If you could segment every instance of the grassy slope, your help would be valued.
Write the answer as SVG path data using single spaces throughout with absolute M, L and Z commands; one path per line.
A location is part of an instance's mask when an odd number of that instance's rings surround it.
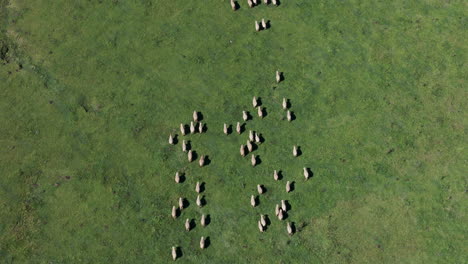
M 244 263 L 248 262 L 397 263 L 460 263 L 466 260 L 466 201 L 466 164 L 466 121 L 464 101 L 466 94 L 466 15 L 462 1 L 443 2 L 435 1 L 285 1 L 279 8 L 262 6 L 231 12 L 226 1 L 180 3 L 176 1 L 19 1 L 10 2 L 7 22 L 2 22 L 10 45 L 9 60 L 0 66 L 1 177 L 0 196 L 0 258 L 6 262 L 108 263 L 113 262 L 164 262 L 169 260 L 169 247 L 177 243 L 183 250 L 182 262 Z M 246 126 L 261 132 L 267 140 L 258 151 L 263 163 L 254 169 L 238 155 L 238 148 L 247 136 L 222 136 L 222 122 L 238 122 L 242 109 L 250 109 L 252 95 L 260 96 L 269 114 L 264 120 L 255 119 Z M 203 169 L 187 163 L 179 145 L 171 147 L 166 144 L 168 133 L 175 132 L 180 122 L 188 122 L 194 109 L 202 111 L 208 126 L 208 133 L 191 137 L 195 150 L 210 155 L 213 162 Z M 289 199 L 292 205 L 290 220 L 303 227 L 292 238 L 286 235 L 284 224 L 274 220 L 267 233 L 260 234 L 255 225 L 259 213 L 271 214 L 278 199 Z M 190 233 L 183 232 L 183 219 L 190 217 L 198 219 L 200 212 L 209 213 L 213 222 L 205 229 L 197 227 Z M 198 180 L 206 181 L 208 205 L 201 210 L 194 206 L 194 183 Z M 176 222 L 169 218 L 170 208 L 181 195 L 190 199 L 191 205 Z M 290 98 L 298 119 L 290 124 L 284 123 L 280 103 L 283 96 Z M 284 192 L 284 180 L 277 184 L 272 179 L 272 169 L 283 169 L 286 180 L 296 180 L 296 190 L 287 196 Z M 257 183 L 264 183 L 269 191 L 254 210 L 247 205 Z M 253 21 L 263 17 L 271 20 L 272 28 L 260 33 L 253 32 Z M 182 168 L 189 178 L 181 185 L 172 184 L 174 172 Z M 212 245 L 201 253 L 197 246 L 200 235 L 211 236 Z M 315 178 L 304 184 L 300 168 L 309 165 Z M 274 85 L 274 71 L 278 68 L 285 72 L 286 82 Z M 305 154 L 294 160 L 290 155 L 292 144 L 299 144 Z

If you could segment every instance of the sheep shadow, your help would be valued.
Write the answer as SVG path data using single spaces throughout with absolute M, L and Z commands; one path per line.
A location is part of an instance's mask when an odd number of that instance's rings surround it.
M 181 247 L 176 247 L 176 259 L 179 258 L 180 258 L 184 255 L 183 254 Z
M 260 204 L 260 200 L 258 195 L 254 197 L 255 202 L 256 206 L 254 207 L 258 207 Z
M 200 121 L 204 120 L 204 116 L 201 112 L 197 112 L 198 117 L 198 121 Z
M 244 123 L 240 125 L 240 130 L 239 134 L 241 134 L 245 131 L 246 127 L 246 124 Z
M 206 237 L 205 240 L 205 248 L 208 248 L 210 245 L 211 244 L 210 237 Z
M 206 198 L 205 200 L 205 196 L 202 196 L 200 199 L 200 205 L 201 203 L 200 207 L 204 207 L 207 203 Z
M 283 220 L 284 220 L 288 219 L 289 215 L 288 215 L 287 211 L 283 211 Z
M 296 120 L 296 116 L 294 112 L 292 111 L 290 111 L 291 117 L 291 121 L 292 121 Z
M 196 151 L 192 150 L 192 158 L 195 162 L 198 158 L 198 153 Z
M 261 97 L 258 97 L 257 100 L 257 107 L 260 106 L 262 106 L 262 101 Z
M 236 11 L 240 9 L 241 8 L 238 2 L 236 1 L 234 1 L 234 11 Z
M 204 166 L 208 166 L 211 162 L 211 160 L 207 154 L 205 157 L 205 162 Z
M 290 99 L 286 99 L 286 109 L 292 108 L 290 107 L 292 106 L 290 100 Z M 293 112 L 290 113 L 293 114 Z
M 264 194 L 268 191 L 266 187 L 264 185 L 260 185 L 260 187 L 262 190 L 262 194 Z
M 277 4 L 275 5 L 280 6 L 281 5 L 281 1 L 279 0 L 277 0 Z
M 283 72 L 279 72 L 279 82 L 283 82 L 285 80 L 284 73 Z
M 260 165 L 262 162 L 261 158 L 259 157 L 261 156 L 255 156 L 256 162 L 256 166 Z M 255 145 L 254 143 L 253 145 Z
M 227 135 L 231 134 L 233 131 L 233 126 L 231 125 L 230 124 L 227 128 Z
M 263 118 L 264 118 L 268 116 L 268 112 L 266 107 L 262 109 L 263 114 Z
M 186 150 L 188 151 L 192 149 L 191 142 L 189 139 L 186 143 Z
M 295 222 L 290 222 L 290 224 L 292 231 L 293 234 L 296 233 L 296 227 Z
M 249 111 L 246 111 L 247 119 L 244 121 L 248 121 L 253 119 L 253 118 Z
M 211 222 L 211 217 L 208 213 L 208 215 L 206 215 L 205 220 L 205 226 L 208 226 Z
M 206 124 L 203 123 L 199 123 L 199 127 L 200 125 L 201 124 L 201 130 L 199 130 L 199 133 L 203 133 L 207 131 L 207 129 Z
M 271 221 L 268 215 L 264 215 L 265 220 L 266 224 L 266 226 L 267 226 L 271 225 Z
M 311 169 L 307 167 L 306 170 L 309 174 L 309 178 L 313 178 L 314 177 L 314 173 Z
M 259 143 L 264 143 L 265 141 L 265 139 L 262 134 L 258 134 L 259 139 L 260 139 Z
M 293 192 L 295 189 L 295 181 L 291 181 L 293 182 L 290 182 L 290 192 Z
M 205 182 L 201 182 L 200 185 L 200 193 L 203 193 L 205 190 Z
M 179 142 L 178 138 L 178 134 L 175 134 L 173 138 L 173 144 L 175 145 Z
M 297 146 L 297 157 L 298 157 L 302 155 L 302 151 L 300 146 Z
M 179 176 L 179 183 L 181 183 L 185 182 L 186 179 L 185 174 L 186 173 L 181 173 Z
M 269 20 L 268 19 L 265 23 L 265 29 L 264 27 L 265 30 L 270 28 L 271 26 L 271 21 Z
M 190 230 L 194 229 L 197 225 L 195 219 L 190 219 L 189 223 L 190 229 L 189 227 Z
M 278 176 L 278 180 L 282 180 L 284 178 L 282 170 L 280 170 L 277 172 Z
M 182 206 L 183 204 L 182 209 L 188 208 L 190 206 L 190 202 L 186 199 L 184 198 L 182 201 Z
M 292 210 L 292 207 L 288 200 L 285 200 L 286 210 L 288 211 Z

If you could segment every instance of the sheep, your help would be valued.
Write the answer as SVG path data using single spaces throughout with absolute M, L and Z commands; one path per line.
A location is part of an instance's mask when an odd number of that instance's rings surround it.
M 193 134 L 195 133 L 195 128 L 194 123 L 195 122 L 191 121 L 190 126 L 190 133 Z
M 263 109 L 261 107 L 257 107 L 258 116 L 261 118 L 265 117 L 264 116 Z
M 201 186 L 198 180 L 196 184 L 195 190 L 197 193 L 201 193 Z
M 193 154 L 192 150 L 189 150 L 187 155 L 188 157 L 188 161 L 191 162 L 193 161 Z
M 176 247 L 173 246 L 172 249 L 172 257 L 174 261 L 176 260 L 178 255 L 177 252 Z
M 275 215 L 278 216 L 279 215 L 280 207 L 277 203 L 275 209 Z
M 281 80 L 281 75 L 278 69 L 276 72 L 276 81 L 278 84 Z M 273 0 L 274 5 L 275 3 L 277 1 Z
M 279 180 L 279 175 L 277 171 L 278 170 L 274 170 L 274 180 L 277 181 Z
M 273 5 L 277 6 L 278 4 L 277 0 L 272 0 Z
M 250 142 L 253 142 L 254 140 L 254 133 L 251 129 L 249 132 L 249 138 Z
M 256 200 L 254 195 L 251 195 L 251 205 L 252 207 L 256 207 L 257 203 L 256 205 Z
M 260 31 L 260 26 L 258 22 L 259 21 L 255 21 L 255 28 L 257 32 Z
M 254 95 L 252 102 L 254 108 L 256 108 L 258 106 L 258 102 L 256 97 Z
M 262 221 L 258 221 L 258 227 L 260 232 L 264 232 L 264 227 L 261 222 Z
M 179 209 L 182 210 L 184 207 L 184 200 L 181 196 L 179 199 L 179 203 L 178 201 L 179 205 Z
M 296 145 L 294 145 L 293 148 L 293 156 L 296 157 L 298 156 L 298 150 Z
M 251 159 L 251 163 L 254 168 L 257 163 L 257 160 L 254 154 L 252 154 Z
M 185 227 L 186 231 L 190 231 L 191 227 L 191 224 L 189 219 L 187 218 L 185 222 Z
M 253 6 L 253 2 L 251 0 L 247 0 L 247 2 L 250 8 L 254 7 Z
M 205 248 L 205 238 L 202 236 L 200 240 L 200 248 L 203 249 Z
M 287 211 L 287 207 L 286 202 L 285 200 L 281 200 L 281 208 L 285 213 Z
M 257 0 L 253 0 L 253 4 L 256 5 L 258 4 Z
M 266 226 L 266 222 L 265 217 L 263 214 L 260 216 L 260 222 L 262 226 Z
M 266 20 L 265 22 L 264 18 L 262 18 L 261 23 L 261 24 L 264 30 L 265 29 L 267 28 Z
M 175 182 L 178 183 L 180 183 L 181 179 L 180 174 L 179 176 L 179 172 L 176 172 L 175 178 Z
M 310 174 L 309 176 L 309 171 L 305 166 L 303 169 L 303 173 L 306 181 L 307 179 L 308 181 Z
M 278 218 L 279 220 L 283 220 L 284 218 L 284 213 L 282 209 L 280 207 L 278 214 Z
M 200 222 L 202 227 L 205 227 L 206 225 L 206 218 L 205 214 L 202 214 Z
M 182 135 L 185 136 L 186 135 L 185 126 L 185 125 L 181 123 L 180 126 L 180 130 Z
M 290 123 L 292 120 L 292 115 L 290 111 L 288 109 L 287 114 L 287 119 Z
M 282 104 L 283 110 L 285 110 L 289 107 L 288 106 L 286 98 L 283 98 L 283 100 Z
M 203 155 L 201 155 L 199 162 L 199 166 L 202 167 L 205 165 L 205 156 Z
M 236 132 L 239 134 L 241 134 L 241 127 L 240 122 L 237 122 L 236 128 Z
M 257 186 L 257 190 L 259 194 L 263 194 L 264 193 L 264 189 L 262 185 L 258 184 Z
M 237 7 L 234 1 L 235 0 L 231 0 L 230 4 L 231 2 L 231 7 L 233 11 L 236 11 Z
M 198 112 L 196 111 L 194 111 L 193 114 L 193 118 L 194 122 L 198 122 L 199 120 Z
M 261 141 L 260 137 L 258 133 L 256 133 L 255 136 L 255 142 L 257 143 L 261 143 Z
M 247 140 L 247 147 L 249 152 L 252 152 L 253 148 L 253 146 L 249 140 Z
M 240 153 L 242 157 L 245 157 L 246 153 L 245 150 L 245 146 L 243 145 L 241 145 L 240 149 Z
M 200 195 L 197 195 L 197 197 L 196 202 L 197 206 L 201 208 L 203 206 Z
M 174 145 L 174 139 L 172 135 L 173 134 L 170 134 L 168 142 L 170 143 L 168 144 Z
M 288 194 L 291 190 L 291 185 L 290 181 L 287 181 L 286 186 L 286 191 Z
M 182 150 L 183 152 L 187 152 L 187 144 L 185 140 L 183 140 L 182 145 Z
M 226 123 L 224 123 L 224 129 L 223 127 L 224 134 L 228 135 L 228 127 Z
M 288 235 L 292 235 L 293 234 L 293 230 L 290 222 L 288 222 L 287 225 L 287 229 Z
M 265 5 L 266 4 L 269 4 L 269 1 L 268 0 L 264 0 Z
M 176 219 L 177 217 L 177 209 L 174 205 L 172 208 L 172 213 L 171 214 L 172 218 Z
M 199 133 L 203 133 L 203 124 L 201 121 L 198 125 L 198 129 Z
M 246 121 L 248 120 L 248 115 L 246 111 L 243 111 L 243 120 Z

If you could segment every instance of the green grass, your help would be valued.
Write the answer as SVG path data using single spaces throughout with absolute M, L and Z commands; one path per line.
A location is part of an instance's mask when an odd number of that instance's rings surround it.
M 250 10 L 243 0 L 239 11 L 231 12 L 228 1 L 103 0 L 99 1 L 0 0 L 0 51 L 8 49 L 0 60 L 0 263 L 170 263 L 170 247 L 181 246 L 183 255 L 177 262 L 191 263 L 467 263 L 466 143 L 467 23 L 466 4 L 462 1 L 396 1 L 284 0 L 279 7 L 261 5 Z M 255 168 L 238 154 L 240 144 L 245 143 L 248 134 L 222 135 L 223 122 L 234 124 L 241 119 L 242 110 L 252 111 L 251 100 L 254 95 L 261 97 L 269 115 L 262 121 L 255 117 L 245 127 L 263 133 L 266 141 L 256 152 L 263 162 Z M 179 123 L 188 123 L 194 110 L 202 111 L 208 130 L 205 134 L 188 136 L 198 154 L 208 154 L 213 162 L 204 168 L 188 163 L 180 145 L 170 146 L 167 142 L 169 133 L 178 133 Z M 281 199 L 288 199 L 293 207 L 288 218 L 300 229 L 290 238 L 284 224 L 273 218 L 274 206 Z M 213 222 L 205 228 L 198 227 L 187 233 L 183 227 L 185 218 L 199 219 L 201 213 L 210 214 Z M 196 208 L 194 187 L 197 180 L 206 182 L 206 208 Z M 179 196 L 187 197 L 191 204 L 175 222 L 169 215 Z M 287 123 L 281 108 L 282 97 L 290 98 L 297 120 Z M 258 182 L 268 189 L 255 210 L 248 204 Z M 268 214 L 273 222 L 266 233 L 258 232 L 256 221 L 261 213 Z M 271 21 L 271 29 L 256 33 L 253 21 L 264 18 Z M 185 170 L 187 181 L 178 185 L 172 181 L 176 170 Z M 202 252 L 198 247 L 199 236 L 210 236 L 211 246 Z M 302 176 L 302 166 L 310 166 L 315 176 L 305 183 Z M 288 195 L 283 191 L 286 180 L 296 181 L 296 190 Z M 276 68 L 284 72 L 286 80 L 278 85 L 274 81 Z M 294 159 L 291 153 L 293 144 L 300 145 L 304 155 Z M 273 182 L 273 169 L 282 169 L 285 179 Z

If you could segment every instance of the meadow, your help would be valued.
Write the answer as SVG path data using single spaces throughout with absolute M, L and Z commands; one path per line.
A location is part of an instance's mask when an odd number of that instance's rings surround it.
M 0 0 L 0 263 L 169 263 L 171 246 L 181 246 L 180 263 L 467 263 L 467 124 L 466 107 L 468 17 L 464 0 L 442 1 L 282 0 L 279 7 L 263 5 L 248 9 L 246 1 L 239 1 L 241 8 L 233 13 L 228 1 L 108 0 L 69 1 L 61 0 Z M 259 131 L 266 139 L 255 152 L 263 162 L 255 167 L 239 155 L 239 146 L 247 141 L 247 133 L 223 135 L 223 124 L 241 121 L 243 109 L 252 112 L 254 119 L 246 123 L 246 129 Z M 178 129 L 180 123 L 190 123 L 193 110 L 202 111 L 207 132 L 182 137 Z M 274 206 L 283 198 L 292 204 L 287 221 L 294 222 L 298 232 L 289 237 L 284 223 L 274 218 Z M 188 163 L 179 141 L 187 137 L 197 153 L 209 155 L 211 163 L 202 169 L 195 163 Z M 210 225 L 186 232 L 183 226 L 185 218 L 199 219 L 202 213 L 211 215 Z M 191 203 L 177 220 L 170 218 L 171 209 L 181 195 Z M 195 206 L 195 182 L 206 182 L 206 207 Z M 261 98 L 268 116 L 259 120 L 251 104 L 253 95 Z M 283 96 L 289 99 L 297 120 L 287 123 L 281 103 Z M 267 189 L 256 208 L 250 207 L 250 195 L 256 194 L 256 184 L 264 184 Z M 260 214 L 268 214 L 272 223 L 264 234 L 259 232 L 256 224 Z M 271 28 L 255 33 L 254 20 L 270 19 Z M 173 177 L 178 169 L 185 172 L 187 181 L 176 185 Z M 203 250 L 198 247 L 200 236 L 210 236 L 210 246 Z M 301 172 L 304 166 L 310 167 L 314 176 L 305 182 Z M 295 190 L 288 194 L 283 190 L 286 180 L 295 181 Z M 170 133 L 178 134 L 179 143 L 172 147 L 167 142 Z M 295 159 L 291 153 L 294 143 L 300 146 L 303 154 Z M 276 183 L 273 179 L 273 170 L 282 170 L 284 178 Z M 275 83 L 275 70 L 284 71 L 284 82 Z

